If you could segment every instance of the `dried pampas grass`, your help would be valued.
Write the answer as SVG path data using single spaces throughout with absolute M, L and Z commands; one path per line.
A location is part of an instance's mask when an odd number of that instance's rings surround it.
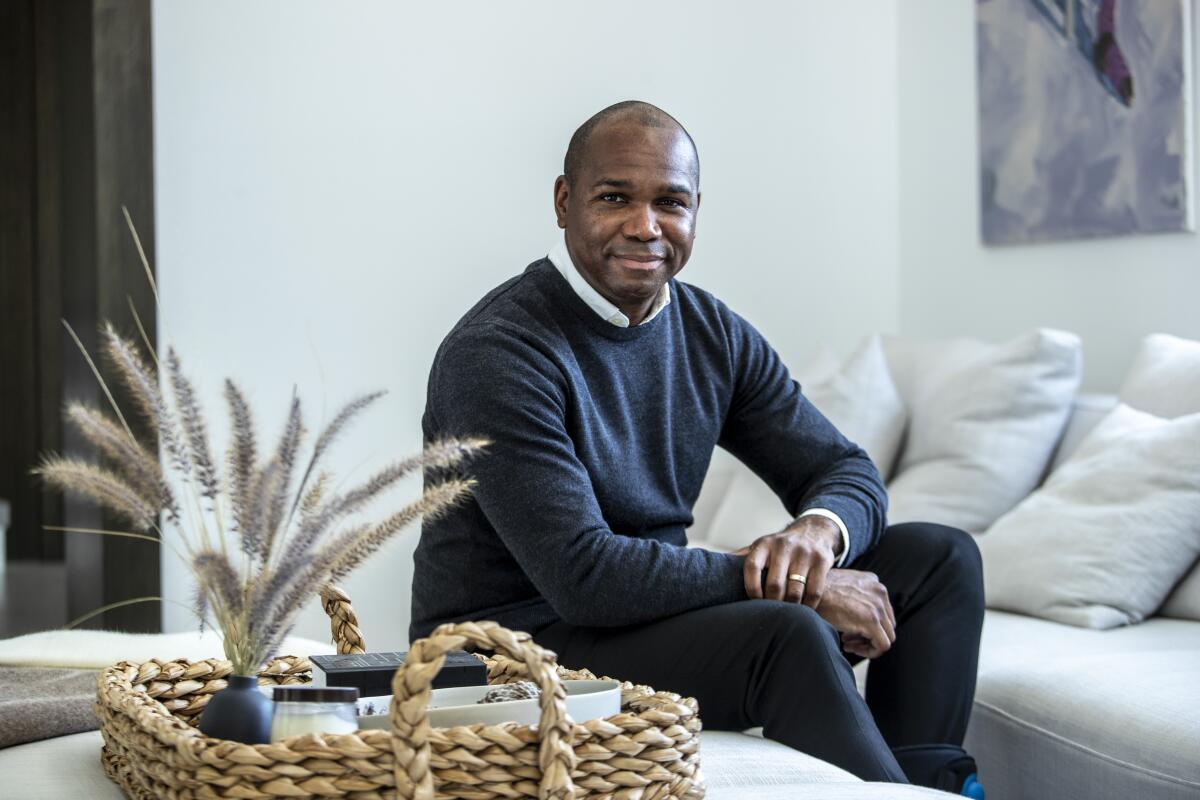
M 231 443 L 221 469 L 209 443 L 208 427 L 195 388 L 173 348 L 161 366 L 134 311 L 134 317 L 154 368 L 150 367 L 135 343 L 120 336 L 110 323 L 101 331 L 102 351 L 129 393 L 138 412 L 152 425 L 172 472 L 186 491 L 177 497 L 153 448 L 137 440 L 106 383 L 74 331 L 64 323 L 102 387 L 115 418 L 80 403 L 69 404 L 65 418 L 105 456 L 112 468 L 58 456 L 47 457 L 35 471 L 48 485 L 88 497 L 124 518 L 136 532 L 57 528 L 82 533 L 96 533 L 162 541 L 161 515 L 181 533 L 182 553 L 196 580 L 193 609 L 203 624 L 211 616 L 223 636 L 225 653 L 237 674 L 251 675 L 276 652 L 304 603 L 322 588 L 343 578 L 419 518 L 445 514 L 469 495 L 474 481 L 457 476 L 458 468 L 489 444 L 479 439 L 453 439 L 429 443 L 421 453 L 393 463 L 347 491 L 334 491 L 332 475 L 321 466 L 323 457 L 352 420 L 385 394 L 367 393 L 348 402 L 319 433 L 300 471 L 305 432 L 300 398 L 293 394 L 278 443 L 260 457 L 259 438 L 245 393 L 229 379 L 223 387 L 231 425 Z M 421 496 L 378 522 L 370 522 L 357 516 L 401 480 L 417 470 L 425 470 L 426 484 Z M 157 289 L 127 212 L 126 217 L 157 300 Z M 227 533 L 237 538 L 233 556 L 226 544 Z

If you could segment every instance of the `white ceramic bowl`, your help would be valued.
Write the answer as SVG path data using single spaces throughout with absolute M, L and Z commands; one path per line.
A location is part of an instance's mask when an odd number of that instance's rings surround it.
M 480 724 L 494 725 L 512 721 L 523 725 L 536 725 L 540 718 L 539 699 L 526 699 L 484 704 L 477 703 L 491 687 L 486 685 L 432 690 L 428 714 L 430 725 L 437 728 Z M 564 684 L 567 693 L 566 706 L 568 714 L 577 722 L 614 715 L 620 712 L 620 685 L 615 681 L 587 680 L 565 680 Z M 365 729 L 388 729 L 390 724 L 387 712 L 392 697 L 384 696 L 359 699 L 359 727 Z M 360 715 L 368 703 L 373 705 L 377 713 L 370 716 Z

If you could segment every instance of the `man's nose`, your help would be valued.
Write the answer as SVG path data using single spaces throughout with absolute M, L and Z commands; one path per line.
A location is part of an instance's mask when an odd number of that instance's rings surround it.
M 661 229 L 657 221 L 657 214 L 652 204 L 632 204 L 628 218 L 625 222 L 623 232 L 626 237 L 643 241 L 651 241 L 661 237 Z

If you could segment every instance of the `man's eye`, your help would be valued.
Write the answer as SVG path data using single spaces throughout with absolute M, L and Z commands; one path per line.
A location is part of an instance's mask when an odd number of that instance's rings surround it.
M 662 198 L 660 202 L 671 207 L 676 207 L 681 208 L 685 207 L 683 203 L 674 198 Z
M 624 198 L 621 194 L 611 193 L 600 195 L 599 199 L 605 202 L 623 202 Z

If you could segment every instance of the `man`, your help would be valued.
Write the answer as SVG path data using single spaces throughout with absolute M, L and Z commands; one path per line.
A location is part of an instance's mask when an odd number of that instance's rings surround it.
M 420 638 L 442 622 L 487 618 L 529 632 L 567 664 L 697 697 L 706 727 L 734 731 L 762 725 L 766 735 L 871 780 L 961 784 L 967 759 L 960 749 L 974 693 L 982 604 L 979 554 L 968 534 L 939 525 L 911 524 L 885 528 L 886 494 L 875 466 L 806 400 L 778 356 L 755 329 L 712 296 L 674 278 L 690 258 L 700 200 L 698 155 L 690 136 L 675 119 L 648 103 L 624 102 L 598 112 L 574 134 L 554 190 L 555 213 L 565 236 L 548 255 L 485 296 L 450 332 L 436 355 L 429 381 L 424 436 L 485 435 L 494 443 L 469 469 L 479 481 L 472 500 L 446 517 L 425 523 L 415 557 L 412 638 Z M 686 547 L 692 509 L 717 443 L 746 463 L 770 485 L 796 519 L 782 532 L 766 532 L 737 555 Z M 873 659 L 865 702 L 856 691 L 851 661 Z

